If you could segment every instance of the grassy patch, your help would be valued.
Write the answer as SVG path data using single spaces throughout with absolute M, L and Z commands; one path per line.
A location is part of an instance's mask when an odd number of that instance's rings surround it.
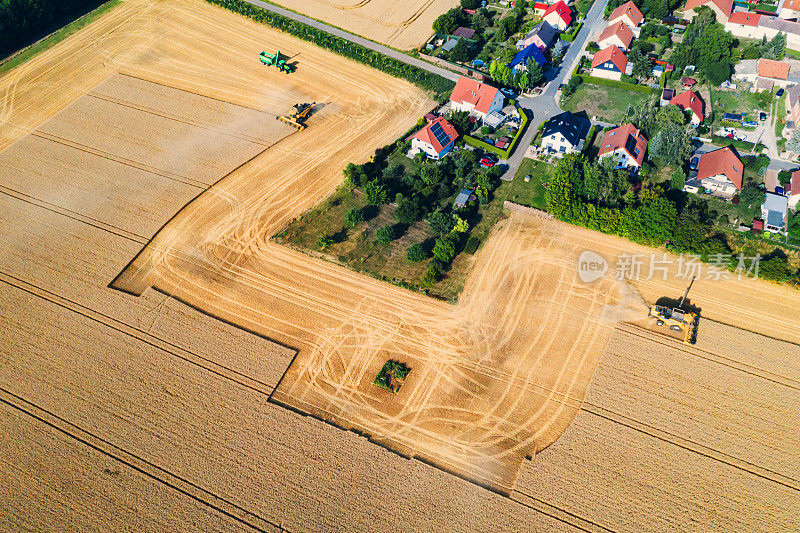
M 552 178 L 555 167 L 547 163 L 527 158 L 524 158 L 512 181 L 503 183 L 496 194 L 504 199 L 526 206 L 542 209 L 546 209 L 546 202 L 545 198 L 546 190 L 545 184 Z M 531 176 L 529 183 L 524 181 L 526 174 Z
M 36 42 L 0 63 L 0 75 L 4 74 L 42 52 L 50 48 L 95 20 L 104 13 L 119 4 L 121 0 L 110 0 L 93 10 L 79 18 L 71 22 L 44 38 Z
M 612 87 L 583 83 L 577 88 L 575 92 L 563 105 L 564 109 L 573 112 L 584 110 L 591 116 L 596 116 L 605 121 L 616 124 L 620 122 L 627 112 L 629 108 L 644 104 L 650 97 L 650 95 Z
M 383 366 L 372 382 L 375 386 L 396 394 L 400 389 L 405 379 L 410 372 L 410 368 L 406 365 L 397 361 L 392 360 L 388 360 Z
M 723 113 L 743 114 L 745 120 L 757 120 L 757 114 L 755 110 L 768 110 L 770 105 L 762 106 L 763 101 L 759 100 L 760 96 L 758 94 L 747 91 L 722 91 L 712 90 L 711 95 L 713 110 L 716 120 L 721 120 Z

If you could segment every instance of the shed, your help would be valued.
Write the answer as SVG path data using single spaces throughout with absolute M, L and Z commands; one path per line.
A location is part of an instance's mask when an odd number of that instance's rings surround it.
M 725 120 L 733 122 L 737 122 L 741 123 L 742 121 L 742 115 L 740 114 L 728 113 L 723 113 L 723 120 Z
M 450 39 L 442 46 L 443 50 L 450 52 L 455 47 L 457 43 L 457 39 L 452 38 L 454 39 Z
M 507 117 L 502 111 L 494 111 L 485 117 L 483 123 L 485 125 L 496 129 L 502 125 L 505 121 Z
M 455 200 L 453 206 L 457 209 L 464 207 L 474 198 L 474 190 L 470 189 L 463 189 L 458 195 Z

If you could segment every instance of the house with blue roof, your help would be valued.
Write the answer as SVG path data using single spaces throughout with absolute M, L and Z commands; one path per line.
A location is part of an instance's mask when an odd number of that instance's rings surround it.
M 534 61 L 543 67 L 546 62 L 546 59 L 544 55 L 537 45 L 534 43 L 529 45 L 515 55 L 508 66 L 512 71 L 518 71 L 526 68 L 529 61 Z

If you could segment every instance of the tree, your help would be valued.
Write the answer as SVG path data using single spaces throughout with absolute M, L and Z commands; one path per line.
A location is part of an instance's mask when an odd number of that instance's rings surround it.
M 680 167 L 677 167 L 673 172 L 670 177 L 670 185 L 672 189 L 678 190 L 682 190 L 685 185 L 686 175 Z
M 753 182 L 749 182 L 740 190 L 739 197 L 740 203 L 744 205 L 745 207 L 753 209 L 758 208 L 764 203 L 766 197 L 765 192 L 757 187 Z
M 428 254 L 424 246 L 420 243 L 415 243 L 410 246 L 407 250 L 406 256 L 409 261 L 416 262 L 422 261 L 428 257 Z
M 469 223 L 457 215 L 453 213 L 453 219 L 454 223 L 452 231 L 455 233 L 466 233 L 469 229 Z
M 382 227 L 377 230 L 376 235 L 376 239 L 378 243 L 385 244 L 391 242 L 396 237 L 394 226 L 388 225 Z
M 379 206 L 386 203 L 388 195 L 384 187 L 376 180 L 367 181 L 363 186 L 363 190 L 368 205 Z
M 433 23 L 433 29 L 438 34 L 442 34 L 451 35 L 458 27 L 462 11 L 457 7 L 451 9 L 438 17 Z
M 531 86 L 531 81 L 530 76 L 528 72 L 524 72 L 515 80 L 518 88 L 521 92 L 525 91 L 529 87 Z
M 555 45 L 553 46 L 552 53 L 553 61 L 556 62 L 560 60 L 563 56 L 565 52 L 567 47 L 561 39 L 557 39 Z
M 478 8 L 480 4 L 480 0 L 461 0 L 461 7 L 464 9 L 468 9 L 473 10 Z
M 642 52 L 639 48 L 633 48 L 628 55 L 628 60 L 633 66 L 632 71 L 632 75 L 640 80 L 650 78 L 652 69 L 651 66 L 650 61 Z
M 778 60 L 782 58 L 785 52 L 786 42 L 786 35 L 782 33 L 777 33 L 771 40 L 767 41 L 766 36 L 762 36 L 762 40 L 759 46 L 759 52 L 761 57 L 767 59 Z
M 655 116 L 655 128 L 660 129 L 668 125 L 673 124 L 682 126 L 686 124 L 686 117 L 685 112 L 675 105 L 667 105 L 658 109 Z
M 504 85 L 508 85 L 512 80 L 513 74 L 509 68 L 505 63 L 495 60 L 493 60 L 490 64 L 488 72 L 493 79 Z
M 668 123 L 661 129 L 656 134 L 650 142 L 648 146 L 651 156 L 659 159 L 663 162 L 669 164 L 683 164 L 691 154 L 693 150 L 691 143 L 691 137 L 688 128 L 674 123 Z
M 543 81 L 544 77 L 544 73 L 542 68 L 535 60 L 530 60 L 526 65 L 529 78 L 529 86 L 535 86 L 539 84 Z
M 422 276 L 420 280 L 420 284 L 423 288 L 427 288 L 431 286 L 437 282 L 440 275 L 439 271 L 433 266 L 428 266 Z
M 362 185 L 367 179 L 362 167 L 353 163 L 349 163 L 343 170 L 346 185 L 351 189 Z
M 449 117 L 448 116 L 448 121 L 452 124 L 461 137 L 471 131 L 471 125 L 469 121 L 469 111 L 452 111 Z
M 582 78 L 576 75 L 571 77 L 567 83 L 562 91 L 562 98 L 567 98 L 571 96 L 575 92 L 582 82 Z
M 420 208 L 418 202 L 412 198 L 403 198 L 398 203 L 398 205 L 394 215 L 398 223 L 410 225 L 417 221 L 420 215 Z
M 453 227 L 453 219 L 441 211 L 436 211 L 428 217 L 429 227 L 435 234 L 442 235 L 449 233 Z
M 445 237 L 440 237 L 436 239 L 432 254 L 443 263 L 447 264 L 455 257 L 455 248 L 453 242 L 449 239 Z
M 703 70 L 710 83 L 714 85 L 719 85 L 730 78 L 732 71 L 730 63 L 720 62 L 718 63 L 714 63 L 708 66 Z
M 385 181 L 391 182 L 395 182 L 401 179 L 405 172 L 403 165 L 396 164 L 388 167 L 384 170 L 383 175 Z
M 351 227 L 355 227 L 364 220 L 364 211 L 360 208 L 353 208 L 346 212 L 345 217 L 345 221 L 347 226 Z
M 487 10 L 483 9 L 480 9 L 473 15 L 472 20 L 472 27 L 478 32 L 482 32 L 485 28 L 489 26 L 491 21 L 484 12 Z
M 458 62 L 465 62 L 471 60 L 473 56 L 471 43 L 467 40 L 460 37 L 456 45 L 451 51 L 449 57 L 451 61 Z
M 653 246 L 661 246 L 672 237 L 677 217 L 677 210 L 674 205 L 664 197 L 658 196 L 639 206 L 626 208 L 623 212 L 620 228 L 620 234 L 634 241 Z
M 800 154 L 800 134 L 794 133 L 792 137 L 787 140 L 785 147 L 787 151 L 797 154 Z
M 547 208 L 548 212 L 558 219 L 568 221 L 571 219 L 574 207 L 577 202 L 577 198 L 574 187 L 567 174 L 557 172 L 551 180 L 545 195 Z

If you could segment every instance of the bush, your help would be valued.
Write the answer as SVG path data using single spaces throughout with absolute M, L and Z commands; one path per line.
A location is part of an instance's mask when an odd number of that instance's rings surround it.
M 464 248 L 464 252 L 472 256 L 477 250 L 481 243 L 481 240 L 474 236 L 470 236 L 466 243 Z
M 652 89 L 645 85 L 637 85 L 614 80 L 583 75 L 581 75 L 582 81 L 585 83 L 614 87 L 646 94 L 660 94 L 660 89 Z
M 423 288 L 426 288 L 431 286 L 439 280 L 440 274 L 439 270 L 432 266 L 427 267 L 420 280 L 420 283 Z
M 424 246 L 420 243 L 416 243 L 412 245 L 407 249 L 406 256 L 408 260 L 414 262 L 418 262 L 427 259 L 428 254 Z
M 395 236 L 395 230 L 393 226 L 389 225 L 388 226 L 384 226 L 378 229 L 376 233 L 376 241 L 382 244 L 386 244 L 394 240 Z
M 323 250 L 327 249 L 334 241 L 331 235 L 326 233 L 321 235 L 318 239 L 316 244 L 319 249 Z
M 346 212 L 345 217 L 345 221 L 348 227 L 355 227 L 360 223 L 364 221 L 364 211 L 360 208 L 353 208 Z
M 449 239 L 445 237 L 441 237 L 436 239 L 433 251 L 434 257 L 444 263 L 449 263 L 455 256 L 455 248 L 453 242 Z

